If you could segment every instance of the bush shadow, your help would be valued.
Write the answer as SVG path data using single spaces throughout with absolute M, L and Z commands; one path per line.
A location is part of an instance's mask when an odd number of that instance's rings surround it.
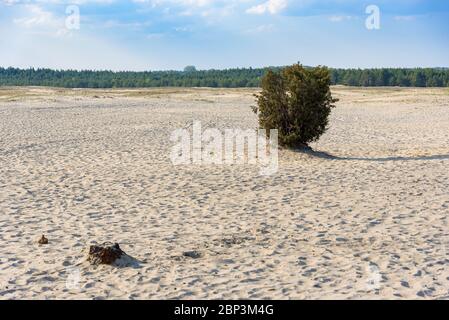
M 350 161 L 359 161 L 380 162 L 403 161 L 415 161 L 438 160 L 449 160 L 449 154 L 434 155 L 424 156 L 412 156 L 406 157 L 402 156 L 380 157 L 372 157 L 374 158 L 366 157 L 344 157 L 336 156 L 326 152 L 322 151 L 316 151 L 310 148 L 304 148 L 302 149 L 298 149 L 292 150 L 298 153 L 306 154 L 312 157 L 323 159 L 331 160 Z

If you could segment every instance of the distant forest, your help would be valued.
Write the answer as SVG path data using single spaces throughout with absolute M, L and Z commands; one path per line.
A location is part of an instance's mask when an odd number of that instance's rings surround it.
M 0 68 L 0 86 L 45 86 L 75 88 L 122 88 L 145 87 L 210 87 L 231 88 L 258 87 L 262 76 L 270 69 L 278 71 L 283 67 L 265 68 L 253 68 L 218 70 L 197 70 L 193 67 L 186 67 L 185 71 L 157 71 L 135 72 L 87 71 L 39 69 Z M 331 69 L 332 84 L 337 85 L 360 86 L 390 86 L 413 87 L 449 87 L 449 68 L 417 68 L 415 69 Z

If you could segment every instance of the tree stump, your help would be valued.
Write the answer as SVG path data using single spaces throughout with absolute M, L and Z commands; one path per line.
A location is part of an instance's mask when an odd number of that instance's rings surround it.
M 113 265 L 117 260 L 126 255 L 126 253 L 122 251 L 117 243 L 111 244 L 106 243 L 100 246 L 94 245 L 90 246 L 88 258 L 87 260 L 93 265 L 101 265 L 99 264 Z

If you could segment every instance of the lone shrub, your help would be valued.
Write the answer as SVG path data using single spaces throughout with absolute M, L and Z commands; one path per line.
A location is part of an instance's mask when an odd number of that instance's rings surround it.
M 325 67 L 305 68 L 301 64 L 296 64 L 276 73 L 270 70 L 262 79 L 262 92 L 256 96 L 258 107 L 253 107 L 253 111 L 258 114 L 260 127 L 267 130 L 278 129 L 279 145 L 294 148 L 302 148 L 307 147 L 309 143 L 317 140 L 327 130 L 328 118 L 337 99 L 333 99 L 330 90 L 331 79 L 329 70 Z

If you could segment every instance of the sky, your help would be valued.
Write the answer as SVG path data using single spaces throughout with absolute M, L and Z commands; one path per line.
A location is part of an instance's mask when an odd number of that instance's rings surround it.
M 336 68 L 408 67 L 449 67 L 449 1 L 445 0 L 207 0 L 34 0 L 0 0 L 0 66 L 4 67 L 109 70 L 181 70 L 188 65 L 193 65 L 200 69 L 218 69 L 248 67 L 282 66 L 300 62 L 308 66 L 323 65 Z

